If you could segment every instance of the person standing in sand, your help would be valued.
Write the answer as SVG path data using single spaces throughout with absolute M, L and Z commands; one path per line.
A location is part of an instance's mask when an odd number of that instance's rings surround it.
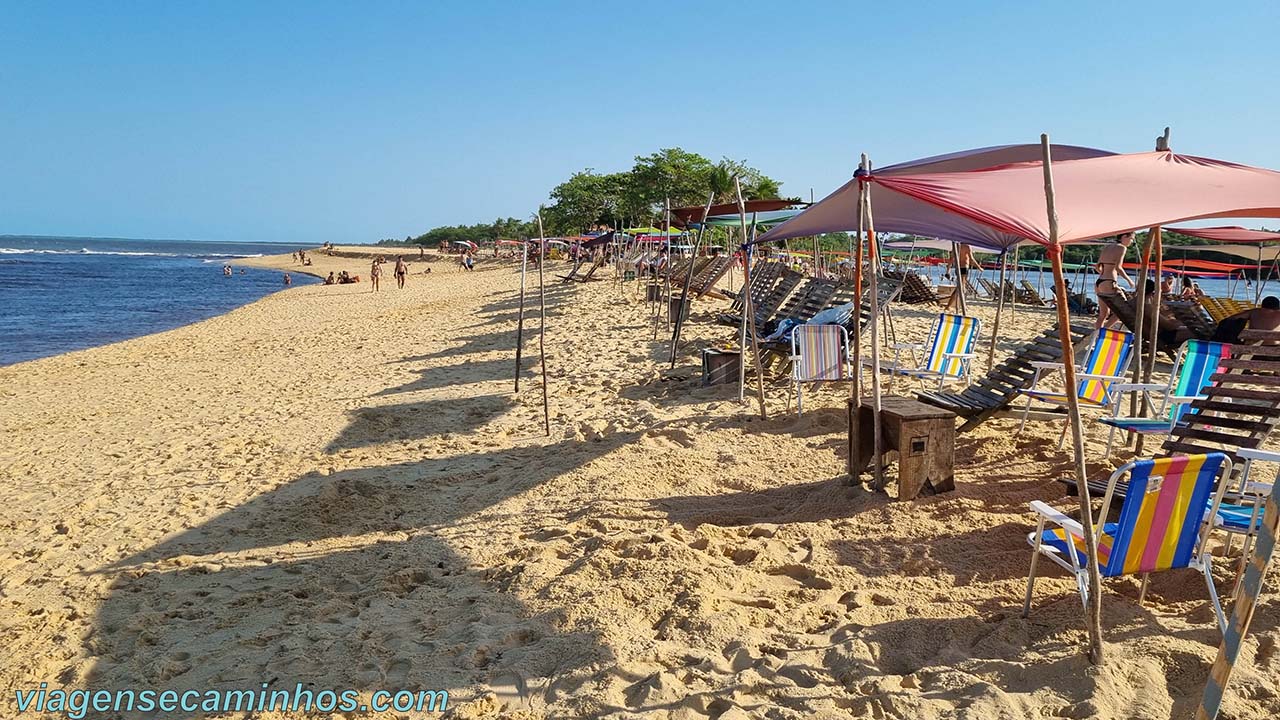
M 1098 314 L 1095 327 L 1099 329 L 1106 327 L 1111 321 L 1109 308 L 1100 296 L 1115 294 L 1118 289 L 1116 280 L 1122 277 L 1131 289 L 1136 289 L 1135 283 L 1127 274 L 1122 266 L 1125 254 L 1133 239 L 1133 234 L 1130 232 L 1119 235 L 1112 244 L 1108 245 L 1101 250 L 1095 268 L 1099 276 L 1095 284 L 1095 294 L 1098 298 Z
M 394 274 L 398 288 L 403 290 L 405 286 L 406 277 L 408 273 L 408 268 L 404 261 L 402 256 L 397 256 L 397 258 L 394 270 Z
M 371 286 L 371 292 L 376 292 L 380 290 L 380 279 L 382 271 L 380 258 L 375 258 L 372 263 L 370 272 Z

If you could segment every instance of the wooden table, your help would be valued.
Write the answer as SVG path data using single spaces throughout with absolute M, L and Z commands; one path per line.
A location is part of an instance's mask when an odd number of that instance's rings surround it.
M 955 414 L 906 397 L 886 396 L 881 400 L 882 454 L 897 452 L 899 500 L 914 499 L 922 493 L 933 494 L 954 490 L 954 456 Z M 873 410 L 869 399 L 863 399 L 866 404 L 860 407 L 857 475 L 865 474 L 873 459 Z M 850 427 L 850 446 L 853 439 Z

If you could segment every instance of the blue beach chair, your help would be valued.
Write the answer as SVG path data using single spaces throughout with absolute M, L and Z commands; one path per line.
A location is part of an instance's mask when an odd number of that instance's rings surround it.
M 1189 340 L 1179 349 L 1168 384 L 1142 383 L 1118 383 L 1114 388 L 1117 393 L 1134 392 L 1161 393 L 1155 416 L 1148 418 L 1119 416 L 1121 402 L 1114 403 L 1112 417 L 1102 418 L 1100 422 L 1111 427 L 1108 437 L 1106 455 L 1110 457 L 1116 429 L 1143 434 L 1168 434 L 1185 414 L 1194 400 L 1202 398 L 1201 391 L 1210 384 L 1211 377 L 1220 370 L 1221 361 L 1228 357 L 1231 348 L 1228 344 L 1198 340 Z

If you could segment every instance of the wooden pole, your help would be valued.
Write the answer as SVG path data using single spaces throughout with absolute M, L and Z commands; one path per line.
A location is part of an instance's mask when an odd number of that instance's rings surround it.
M 885 481 L 883 470 L 883 455 L 881 451 L 883 430 L 881 421 L 882 399 L 880 376 L 880 356 L 878 278 L 879 268 L 876 255 L 872 254 L 869 292 L 871 305 L 869 331 L 872 361 L 872 373 L 871 377 L 873 412 L 872 418 L 873 434 L 873 487 L 878 490 L 884 489 Z M 863 206 L 866 217 L 866 224 L 869 248 L 874 248 L 874 221 L 872 212 L 870 179 L 862 182 Z M 871 175 L 872 165 L 864 152 L 861 159 L 867 170 L 867 177 Z
M 1046 203 L 1049 228 L 1049 245 L 1047 249 L 1052 265 L 1060 344 L 1061 344 L 1069 424 L 1072 435 L 1074 459 L 1074 472 L 1079 495 L 1080 520 L 1087 559 L 1089 582 L 1089 596 L 1086 605 L 1086 615 L 1089 637 L 1089 657 L 1093 663 L 1101 665 L 1105 659 L 1100 624 L 1101 602 L 1100 578 L 1090 496 L 1086 474 L 1082 424 L 1078 398 L 1073 390 L 1077 385 L 1067 300 L 1067 290 L 1062 264 L 1062 248 L 1058 239 L 1058 223 L 1053 182 L 1049 136 L 1043 133 L 1041 139 Z
M 750 304 L 749 281 L 749 271 L 744 274 L 744 287 L 747 292 L 747 300 L 743 311 L 750 311 L 746 321 L 749 326 L 754 363 L 756 370 L 757 378 L 758 396 L 761 419 L 767 419 L 767 412 L 765 402 L 763 377 L 764 369 L 761 362 L 756 324 L 754 314 L 754 309 Z M 747 235 L 745 205 L 742 194 L 739 179 L 735 176 L 735 192 L 740 214 L 741 230 L 745 246 Z M 745 368 L 745 362 L 740 364 Z
M 529 251 L 529 244 L 526 240 L 522 245 L 523 254 L 521 268 L 517 337 L 515 371 L 514 392 L 518 392 L 520 379 L 523 336 L 525 293 L 528 255 Z
M 677 350 L 684 320 L 686 314 L 684 304 L 691 302 L 689 297 L 693 273 L 688 271 L 683 284 L 682 295 L 682 306 L 677 315 L 673 334 L 670 361 L 670 368 L 674 369 L 677 358 Z M 698 232 L 696 236 L 693 248 L 693 258 L 697 258 L 701 247 L 704 234 L 706 230 L 706 219 L 714 197 L 714 193 L 710 193 Z
M 863 231 L 864 227 L 860 189 L 858 214 L 856 220 L 856 234 L 849 237 L 849 247 L 850 257 L 854 264 L 854 306 L 853 315 L 857 324 L 852 339 L 852 376 L 848 409 L 849 419 L 848 456 L 849 485 L 855 485 L 858 481 L 858 474 L 861 470 L 860 411 L 862 400 L 860 383 L 862 370 L 861 335 L 862 296 L 863 282 Z M 859 165 L 859 170 L 865 171 L 865 163 Z
M 674 265 L 673 253 L 674 247 L 672 241 L 670 221 L 670 197 L 665 199 L 665 225 L 664 229 L 666 240 L 668 263 L 665 281 L 667 331 L 671 331 L 672 327 L 671 308 L 671 272 Z M 690 258 L 690 263 L 687 269 L 686 275 L 690 275 L 693 268 L 693 258 Z
M 1007 249 L 1001 253 L 1001 261 L 999 286 L 1000 290 L 997 299 L 997 309 L 989 349 L 987 368 L 989 372 L 993 365 L 994 352 L 999 334 L 1001 317 L 1004 304 L 1005 293 L 1004 289 L 1005 285 L 1007 261 Z
M 1012 263 L 1012 270 L 1015 284 L 1019 281 L 1018 274 L 1020 269 L 1018 256 L 1019 250 L 1018 244 L 1014 244 L 1013 249 L 1014 253 Z M 1016 318 L 1017 302 L 1017 292 L 1015 291 L 1010 299 L 1010 314 L 1011 320 Z M 1000 291 L 1002 297 L 1004 293 L 1003 282 Z
M 545 338 L 546 334 L 545 311 L 545 291 L 544 274 L 545 256 L 538 262 L 539 278 L 539 298 L 540 304 L 539 345 L 542 385 L 542 401 L 544 413 L 544 431 L 549 438 L 550 436 L 548 387 L 545 353 Z M 540 208 L 537 216 L 541 243 L 543 250 L 539 251 L 545 254 L 545 237 Z
M 1202 701 L 1196 713 L 1196 720 L 1212 720 L 1217 717 L 1233 669 L 1241 650 L 1253 616 L 1280 529 L 1280 499 L 1274 487 L 1266 503 L 1263 519 L 1250 562 L 1246 568 L 1232 613 L 1202 697 Z
M 1143 355 L 1146 344 L 1143 330 L 1146 304 L 1144 294 L 1145 282 L 1149 275 L 1151 255 L 1153 244 L 1153 235 L 1149 232 L 1142 248 L 1142 256 L 1138 275 L 1135 279 L 1135 304 L 1136 326 L 1134 334 L 1134 355 L 1138 360 L 1134 365 L 1132 372 L 1132 383 L 1142 383 Z M 1146 410 L 1146 402 L 1140 403 L 1139 395 L 1143 393 L 1130 393 L 1129 417 L 1137 417 L 1140 411 L 1145 418 Z M 1138 447 L 1141 448 L 1142 436 L 1138 435 Z
M 1148 334 L 1148 355 L 1144 369 L 1143 382 L 1150 382 L 1154 367 L 1158 346 L 1158 334 L 1160 322 L 1163 288 L 1162 232 L 1159 226 L 1151 227 L 1150 233 L 1153 238 L 1154 250 L 1153 248 L 1155 277 L 1154 315 L 1150 321 L 1151 328 Z

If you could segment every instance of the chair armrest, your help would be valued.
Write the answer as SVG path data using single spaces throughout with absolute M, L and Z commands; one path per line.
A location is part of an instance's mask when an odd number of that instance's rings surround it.
M 1118 392 L 1127 392 L 1150 391 L 1162 390 L 1168 387 L 1166 384 L 1148 383 L 1125 383 L 1112 385 L 1112 389 Z
M 954 358 L 971 358 L 978 357 L 978 353 L 942 353 L 943 357 Z
M 891 348 L 896 350 L 907 349 L 924 349 L 924 343 L 892 343 Z
M 1202 395 L 1195 395 L 1191 396 L 1170 396 L 1168 399 L 1170 403 L 1177 404 L 1187 404 L 1202 399 L 1204 399 L 1208 396 Z M 1280 461 L 1280 457 L 1279 455 L 1275 461 Z
M 1032 367 L 1043 370 L 1056 370 L 1064 368 L 1064 363 L 1059 362 L 1039 361 L 1033 361 L 1029 363 Z
M 1065 529 L 1071 534 L 1075 536 L 1083 537 L 1083 528 L 1080 523 L 1042 501 L 1037 500 L 1030 503 L 1031 510 L 1047 520 L 1056 524 Z
M 1235 453 L 1239 458 L 1244 459 L 1256 460 L 1266 462 L 1280 462 L 1280 452 L 1246 448 L 1238 448 Z
M 1087 380 L 1110 381 L 1114 382 L 1124 380 L 1123 376 L 1082 373 L 1076 373 L 1076 380 L 1084 379 Z

